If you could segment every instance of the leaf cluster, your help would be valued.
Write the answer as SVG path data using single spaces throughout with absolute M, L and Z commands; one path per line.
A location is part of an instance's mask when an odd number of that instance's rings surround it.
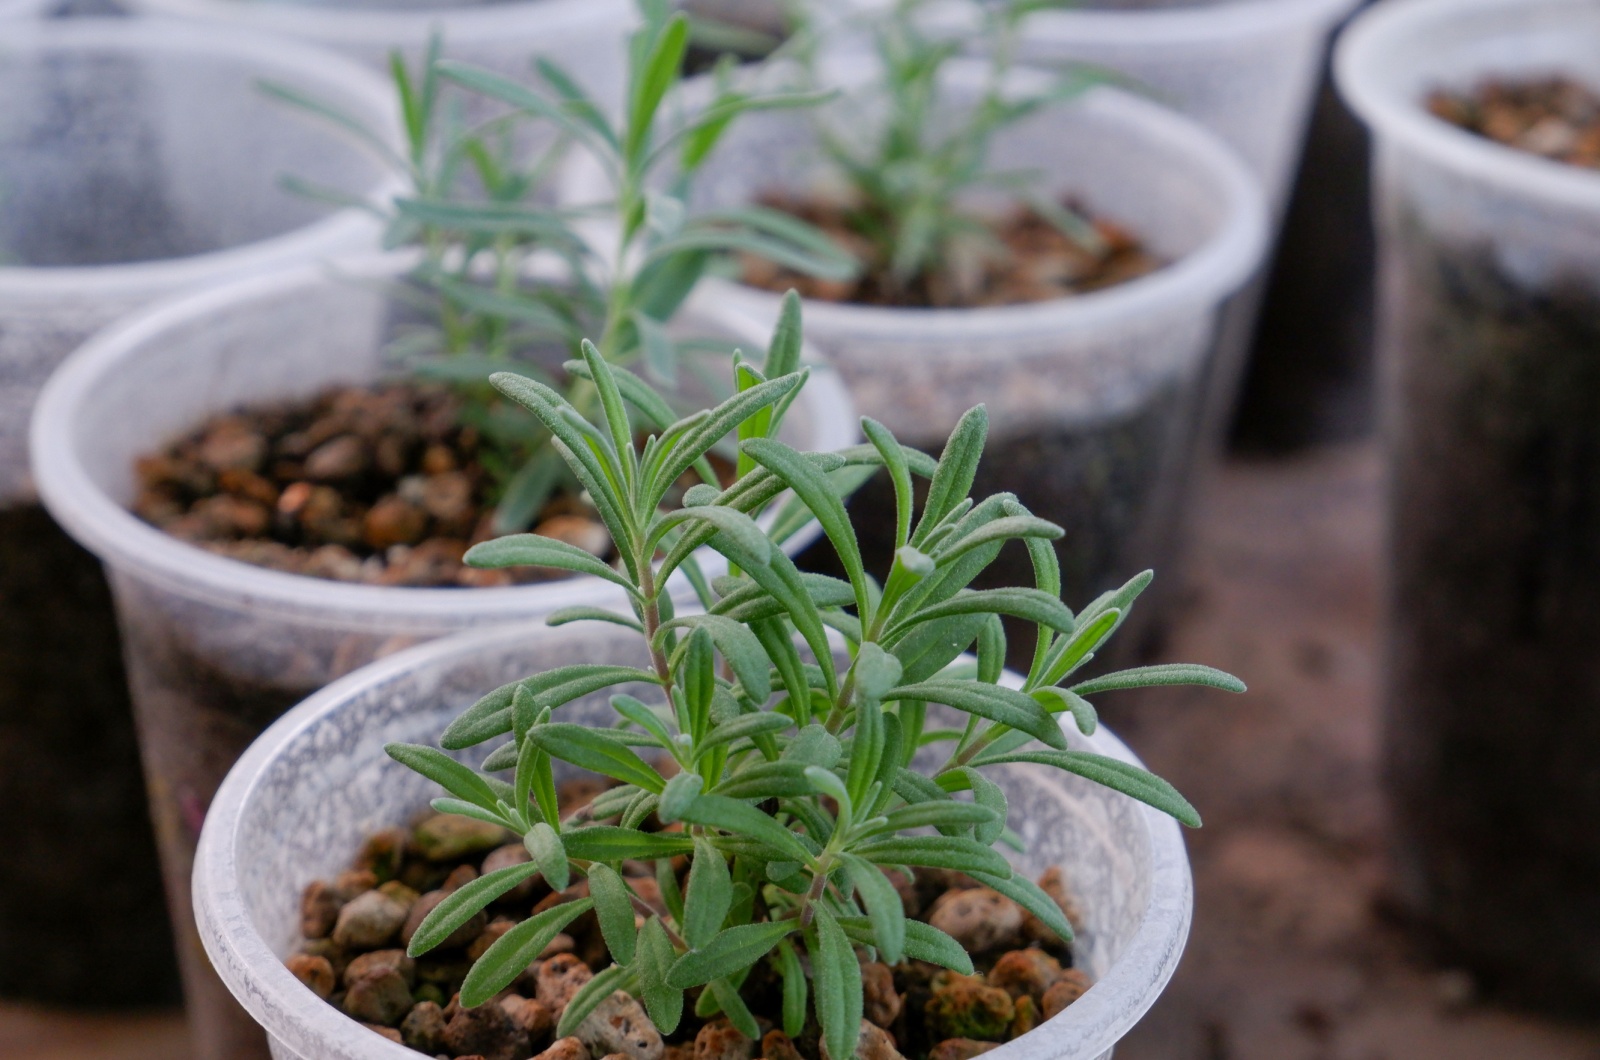
M 611 365 L 589 344 L 573 372 L 593 381 L 604 415 L 595 427 L 553 388 L 509 372 L 492 377 L 498 390 L 533 413 L 595 501 L 620 549 L 615 569 L 557 541 L 521 534 L 476 546 L 471 564 L 555 566 L 604 578 L 625 590 L 630 610 L 559 613 L 550 621 L 605 620 L 638 632 L 649 664 L 629 667 L 576 662 L 496 688 L 450 724 L 436 749 L 396 744 L 389 753 L 447 789 L 435 808 L 492 821 L 522 835 L 532 861 L 489 874 L 450 896 L 422 923 L 410 951 L 424 953 L 499 894 L 538 873 L 557 889 L 586 876 L 590 898 L 557 906 L 507 933 L 480 958 L 462 990 L 462 1005 L 482 1004 L 518 976 L 561 926 L 592 906 L 613 961 L 568 1005 L 557 1033 L 567 1035 L 601 999 L 617 988 L 638 996 L 661 1031 L 671 1034 L 689 1005 L 702 1017 L 721 1012 L 750 1037 L 760 1036 L 739 988 L 761 961 L 783 979 L 783 1027 L 795 1035 L 814 1013 L 831 1057 L 853 1056 L 863 1008 L 858 946 L 891 963 L 910 957 L 970 973 L 970 958 L 950 936 L 906 916 L 888 873 L 930 867 L 962 871 L 1015 900 L 1067 940 L 1072 931 L 1056 904 L 994 849 L 1009 841 L 1006 792 L 990 775 L 996 767 L 1023 762 L 1086 777 L 1198 826 L 1197 813 L 1167 782 L 1119 760 L 1071 747 L 1062 727 L 1067 717 L 1085 735 L 1096 727 L 1092 696 L 1118 689 L 1183 682 L 1242 692 L 1238 680 L 1203 666 L 1153 666 L 1085 679 L 1079 673 L 1126 616 L 1151 576 L 1145 573 L 1076 614 L 1060 601 L 1060 572 L 1051 542 L 1062 533 L 1006 493 L 975 502 L 969 495 L 988 429 L 981 405 L 964 416 L 938 460 L 902 445 L 878 422 L 862 420 L 867 443 L 834 453 L 800 452 L 777 438 L 781 416 L 803 384 L 798 301 L 792 297 L 761 368 L 735 358 L 736 393 L 716 407 L 663 423 L 659 399 L 639 376 Z M 881 580 L 866 572 L 839 480 L 856 469 L 886 469 L 895 486 L 897 554 Z M 842 579 L 801 572 L 750 516 L 783 492 L 821 525 L 848 574 Z M 728 433 L 738 437 L 742 474 L 726 487 L 709 476 L 672 512 L 662 508 L 663 489 Z M 1006 546 L 1027 548 L 1035 569 L 1033 586 L 975 591 L 969 586 Z M 556 764 L 609 776 L 617 785 L 563 817 L 555 795 Z M 1033 624 L 1034 660 L 1019 686 L 1003 682 L 1004 615 Z M 615 726 L 595 729 L 561 720 L 568 703 L 609 691 Z M 676 614 L 663 583 L 682 568 L 699 591 L 701 611 Z M 660 897 L 647 899 L 622 874 L 623 861 L 653 861 Z M 731 573 L 708 581 L 693 558 L 703 545 L 727 557 Z M 965 723 L 949 729 L 930 724 L 929 703 L 951 708 Z M 493 743 L 479 772 L 448 754 Z M 913 477 L 928 479 L 925 503 L 914 505 Z
M 406 189 L 387 204 L 363 204 L 384 219 L 386 246 L 421 248 L 422 260 L 401 293 L 420 308 L 423 323 L 407 328 L 394 349 L 422 375 L 448 380 L 467 398 L 466 418 L 489 444 L 485 462 L 497 480 L 499 532 L 524 528 L 556 487 L 573 483 L 543 427 L 500 399 L 486 381 L 491 373 L 511 367 L 540 379 L 586 416 L 598 413 L 592 386 L 551 369 L 553 362 L 577 357 L 582 339 L 594 335 L 600 355 L 615 365 L 642 362 L 645 373 L 665 385 L 675 383 L 681 355 L 696 348 L 673 339 L 666 326 L 717 256 L 732 252 L 757 254 L 809 275 L 839 277 L 853 273 L 854 263 L 812 227 L 771 210 L 690 211 L 689 190 L 707 156 L 739 117 L 752 111 L 810 107 L 827 96 L 811 92 L 753 92 L 735 87 L 725 67 L 714 76 L 710 99 L 691 116 L 673 106 L 690 40 L 690 21 L 662 0 L 640 0 L 642 23 L 630 40 L 625 101 L 618 117 L 556 62 L 538 57 L 525 80 L 448 59 L 437 37 L 415 71 L 397 54 L 390 58 L 406 142 L 401 152 L 351 117 L 289 88 L 269 85 L 267 91 L 334 122 L 373 147 L 401 177 Z M 582 207 L 554 203 L 553 177 L 577 152 L 589 158 L 607 191 Z M 295 183 L 309 194 L 346 201 L 339 193 Z
M 813 82 L 826 81 L 818 66 L 835 51 L 834 36 L 840 32 L 866 36 L 876 58 L 872 79 L 848 93 L 844 105 L 817 114 L 817 131 L 827 155 L 848 189 L 846 221 L 870 249 L 862 266 L 882 278 L 889 292 L 901 298 L 928 286 L 929 277 L 956 262 L 1002 257 L 1009 251 L 994 237 L 987 219 L 972 209 L 974 192 L 998 193 L 1028 205 L 1088 251 L 1102 254 L 1105 244 L 1091 224 L 1040 190 L 1044 174 L 1030 170 L 1000 170 L 990 164 L 991 149 L 997 135 L 1045 109 L 1063 103 L 1104 77 L 1079 65 L 1025 82 L 1013 77 L 1015 40 L 1026 17 L 1040 6 L 1035 0 L 995 3 L 976 0 L 891 0 L 852 20 L 820 19 L 818 0 L 799 6 L 814 15 L 787 50 L 810 68 Z M 987 65 L 984 81 L 969 101 L 950 89 L 951 63 L 966 56 L 969 63 Z

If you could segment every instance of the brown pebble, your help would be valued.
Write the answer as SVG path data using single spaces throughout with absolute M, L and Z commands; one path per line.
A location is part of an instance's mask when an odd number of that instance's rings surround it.
M 480 877 L 478 872 L 470 865 L 460 865 L 451 871 L 439 888 L 447 893 L 453 892 Z
M 291 516 L 296 515 L 304 508 L 311 498 L 314 488 L 311 483 L 300 481 L 291 484 L 284 489 L 278 498 L 277 509 L 280 513 Z
M 409 911 L 410 909 L 420 897 L 419 893 L 402 882 L 395 880 L 390 880 L 378 886 L 377 891 L 391 898 Z
M 267 454 L 267 441 L 261 434 L 241 422 L 224 420 L 214 425 L 201 442 L 198 455 L 202 463 L 216 471 L 235 469 L 253 471 L 259 468 Z
M 352 982 L 346 990 L 343 1007 L 347 1014 L 363 1022 L 388 1026 L 397 1024 L 412 1007 L 414 1000 L 406 981 L 399 971 L 391 967 L 381 967 L 370 974 Z
M 1004 989 L 1014 998 L 1030 996 L 1036 1001 L 1042 1000 L 1045 992 L 1062 974 L 1061 965 L 1055 958 L 1038 949 L 1013 950 L 1002 955 L 988 974 L 987 979 L 990 985 Z
M 369 837 L 364 843 L 355 861 L 356 868 L 372 872 L 377 880 L 385 882 L 396 877 L 403 866 L 404 852 L 409 837 L 405 829 L 396 827 L 382 830 Z
M 529 1037 L 531 1042 L 538 1042 L 548 1035 L 554 1027 L 554 1018 L 548 1006 L 534 998 L 527 998 L 520 995 L 513 994 L 502 998 L 499 1003 L 502 1009 Z
M 526 1033 L 497 1005 L 490 1003 L 473 1008 L 458 1008 L 447 1021 L 442 1039 L 446 1051 L 458 1056 L 466 1054 L 480 1054 L 487 1060 L 520 1060 L 531 1052 L 531 1044 Z
M 309 956 L 321 957 L 328 960 L 334 972 L 336 980 L 340 979 L 351 958 L 350 952 L 328 938 L 305 940 L 298 949 L 299 953 Z
M 470 531 L 470 524 L 459 527 L 463 520 L 470 520 L 472 516 L 473 486 L 467 475 L 458 471 L 448 471 L 443 473 L 430 475 L 424 480 L 422 504 L 427 513 L 441 522 L 456 527 L 462 532 Z
M 425 819 L 414 830 L 412 840 L 414 847 L 423 858 L 438 863 L 452 862 L 491 850 L 506 843 L 510 837 L 507 830 L 499 826 L 471 818 L 448 814 L 438 814 Z
M 415 982 L 415 963 L 402 949 L 386 949 L 368 952 L 353 958 L 345 970 L 343 980 L 347 988 L 357 980 L 384 970 L 393 970 L 402 976 L 409 989 Z
M 999 1047 L 1000 1043 L 957 1038 L 940 1041 L 929 1053 L 928 1060 L 969 1060 Z
M 341 909 L 332 934 L 333 940 L 342 946 L 358 950 L 365 950 L 382 948 L 396 938 L 407 917 L 407 910 L 391 898 L 376 891 L 370 891 L 360 895 Z
M 588 1048 L 577 1037 L 568 1037 L 557 1040 L 548 1048 L 532 1060 L 590 1060 L 590 1054 Z
M 945 894 L 933 904 L 928 916 L 928 923 L 949 935 L 970 953 L 979 953 L 997 949 L 1014 947 L 1019 943 L 1024 911 L 1014 901 L 989 888 L 974 888 Z
M 1014 999 L 1014 1016 L 1007 1037 L 1012 1040 L 1031 1031 L 1041 1022 L 1040 1003 L 1031 996 L 1026 994 Z
M 1053 1018 L 1084 994 L 1093 985 L 1088 976 L 1079 969 L 1065 969 L 1060 977 L 1045 993 L 1042 1000 L 1043 1017 L 1047 1020 Z
M 468 944 L 466 951 L 467 958 L 475 962 L 483 956 L 493 944 L 512 928 L 516 926 L 517 921 L 504 917 L 497 917 L 486 925 L 480 934 Z
M 308 885 L 302 894 L 301 909 L 301 933 L 304 938 L 311 939 L 325 938 L 331 932 L 344 899 L 327 884 L 319 880 Z
M 694 1060 L 752 1060 L 756 1051 L 756 1043 L 734 1027 L 726 1017 L 719 1017 L 702 1026 L 694 1040 Z
M 318 997 L 325 1000 L 332 994 L 336 983 L 336 977 L 331 963 L 324 957 L 301 954 L 294 954 L 285 963 L 288 969 Z
M 904 1060 L 897 1049 L 893 1037 L 885 1030 L 863 1018 L 861 1022 L 854 1060 Z M 832 1060 L 828 1053 L 825 1042 L 820 1049 L 823 1060 Z
M 425 1053 L 435 1053 L 442 1047 L 445 1023 L 440 1006 L 432 1001 L 421 1001 L 415 1005 L 402 1021 L 399 1028 L 404 1044 L 413 1049 Z
M 343 435 L 325 442 L 310 453 L 305 460 L 305 474 L 310 480 L 322 482 L 333 482 L 351 479 L 366 471 L 370 463 L 370 456 L 366 447 L 360 439 L 352 435 Z
M 593 977 L 592 971 L 581 959 L 570 953 L 562 953 L 543 961 L 537 973 L 537 998 L 547 1006 L 558 1021 L 569 1000 Z
M 376 550 L 383 551 L 395 545 L 413 545 L 422 540 L 428 530 L 428 515 L 422 509 L 393 494 L 380 498 L 366 513 L 362 525 L 362 537 L 365 544 Z
M 1005 1036 L 1014 1018 L 1015 1008 L 1012 998 L 1005 990 L 990 986 L 979 976 L 965 976 L 950 972 L 943 972 L 934 977 L 931 996 L 924 1006 L 924 1013 L 930 1035 L 936 1038 L 970 1038 L 982 1040 L 999 1040 Z
M 895 988 L 893 973 L 888 966 L 879 962 L 868 962 L 861 965 L 865 1018 L 881 1027 L 889 1028 L 898 1017 L 902 1006 L 902 998 Z
M 804 1060 L 803 1056 L 788 1035 L 781 1030 L 775 1029 L 765 1033 L 761 1044 L 763 1060 Z
M 374 890 L 378 885 L 377 877 L 370 870 L 356 869 L 340 873 L 335 879 L 333 886 L 345 901 L 349 901 L 368 891 Z

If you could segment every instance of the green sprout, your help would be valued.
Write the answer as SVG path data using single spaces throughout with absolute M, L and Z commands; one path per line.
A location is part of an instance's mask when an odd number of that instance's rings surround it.
M 532 564 L 595 575 L 626 592 L 628 613 L 581 609 L 549 621 L 602 620 L 637 632 L 643 666 L 575 662 L 494 689 L 448 726 L 436 747 L 394 744 L 387 753 L 448 791 L 433 807 L 501 825 L 521 836 L 532 861 L 491 872 L 454 892 L 424 919 L 409 946 L 412 957 L 428 952 L 497 897 L 538 874 L 558 891 L 585 876 L 590 896 L 549 908 L 511 929 L 478 958 L 460 991 L 463 1007 L 482 1005 L 511 983 L 569 922 L 593 908 L 612 961 L 568 1003 L 555 1033 L 565 1037 L 616 989 L 638 997 L 663 1035 L 678 1028 L 686 1005 L 706 1019 L 719 1012 L 750 1039 L 761 1035 L 740 988 L 760 961 L 782 981 L 782 1028 L 795 1037 L 814 1013 L 830 1058 L 854 1056 L 864 1008 L 857 946 L 892 964 L 909 957 L 971 974 L 972 961 L 952 937 L 906 916 L 887 871 L 932 867 L 961 871 L 1014 900 L 1067 941 L 1073 932 L 1058 906 L 993 848 L 1008 840 L 1006 795 L 988 772 L 1011 763 L 1039 763 L 1106 785 L 1198 827 L 1196 810 L 1166 782 L 1123 761 L 1070 747 L 1062 714 L 1086 735 L 1097 726 L 1091 696 L 1118 689 L 1191 683 L 1240 693 L 1239 680 L 1204 665 L 1156 665 L 1084 679 L 1078 673 L 1122 622 L 1151 577 L 1148 571 L 1075 614 L 1061 601 L 1055 525 L 1033 516 L 1014 496 L 968 497 L 989 426 L 982 405 L 963 416 L 938 460 L 900 445 L 883 425 L 862 419 L 867 443 L 835 452 L 800 452 L 776 438 L 778 423 L 800 389 L 798 304 L 793 298 L 761 369 L 736 359 L 737 393 L 713 408 L 661 425 L 651 411 L 660 401 L 641 377 L 612 365 L 590 344 L 569 371 L 594 383 L 604 415 L 596 427 L 552 387 L 506 372 L 491 383 L 542 423 L 573 473 L 591 493 L 619 549 L 614 567 L 559 541 L 517 534 L 475 546 L 467 562 L 488 568 Z M 864 569 L 854 527 L 830 476 L 855 467 L 886 468 L 895 486 L 896 558 L 880 582 Z M 842 579 L 799 571 L 751 515 L 786 490 L 821 526 L 849 575 Z M 726 487 L 708 477 L 668 511 L 665 489 L 727 434 L 739 438 L 742 474 Z M 977 591 L 967 588 L 1009 542 L 1028 549 L 1035 585 Z M 611 777 L 618 784 L 561 817 L 553 762 Z M 1032 664 L 1019 686 L 1002 681 L 1006 644 L 1002 615 L 1024 620 L 1036 630 Z M 615 727 L 595 729 L 562 721 L 562 706 L 620 685 L 649 692 L 611 695 Z M 664 584 L 681 567 L 698 590 L 703 612 L 676 613 Z M 622 875 L 623 861 L 653 862 L 661 899 L 645 900 Z M 704 546 L 726 557 L 732 573 L 708 582 L 693 557 Z M 960 727 L 931 726 L 930 702 L 966 715 Z M 499 740 L 476 771 L 451 754 Z M 918 769 L 915 751 L 948 748 L 937 768 Z M 914 509 L 913 476 L 929 480 L 920 514 Z M 641 447 L 635 414 L 653 425 Z
M 973 257 L 1003 260 L 1008 252 L 970 202 L 975 192 L 998 191 L 1028 207 L 1093 256 L 1104 256 L 1108 247 L 1092 224 L 1039 189 L 1043 175 L 1035 170 L 999 170 L 990 165 L 991 146 L 1000 133 L 1104 80 L 1104 75 L 1082 66 L 1018 79 L 1014 56 L 1017 34 L 1027 16 L 1043 6 L 1036 0 L 994 4 L 971 0 L 954 8 L 966 20 L 958 28 L 929 15 L 932 8 L 953 9 L 930 0 L 897 0 L 830 28 L 813 16 L 784 48 L 820 82 L 819 64 L 832 49 L 834 29 L 861 34 L 870 40 L 876 61 L 872 79 L 848 92 L 839 105 L 817 113 L 816 132 L 845 189 L 843 221 L 860 245 L 862 272 L 877 279 L 890 301 L 899 304 L 927 304 L 931 279 Z M 952 62 L 985 63 L 985 79 L 972 100 L 952 99 L 947 82 Z M 797 2 L 796 10 L 817 12 L 814 2 Z
M 735 89 L 725 67 L 715 76 L 710 101 L 691 115 L 672 105 L 689 43 L 690 22 L 661 0 L 641 0 L 642 24 L 630 41 L 626 98 L 618 121 L 559 65 L 541 57 L 533 63 L 533 84 L 445 58 L 436 38 L 417 72 L 396 55 L 390 60 L 406 139 L 402 154 L 357 121 L 287 87 L 267 86 L 269 92 L 340 125 L 379 151 L 407 186 L 392 202 L 376 208 L 386 223 L 385 246 L 419 248 L 422 258 L 401 292 L 421 309 L 422 322 L 405 329 L 391 350 L 422 376 L 445 379 L 460 389 L 466 404 L 463 416 L 486 441 L 484 463 L 496 482 L 496 533 L 524 529 L 556 488 L 575 485 L 544 428 L 501 399 L 486 382 L 491 373 L 510 367 L 537 377 L 589 416 L 600 412 L 590 385 L 544 367 L 577 354 L 584 336 L 595 336 L 600 355 L 613 365 L 642 362 L 648 375 L 668 385 L 676 381 L 681 354 L 703 350 L 668 333 L 667 324 L 717 257 L 736 252 L 758 255 L 809 275 L 840 277 L 854 271 L 851 260 L 816 230 L 779 212 L 760 208 L 691 212 L 686 204 L 696 172 L 736 119 L 752 111 L 813 106 L 828 96 L 816 92 L 753 93 Z M 595 203 L 573 206 L 554 204 L 554 177 L 576 150 L 589 158 L 607 192 Z M 339 200 L 338 193 L 290 181 L 304 193 Z M 529 162 L 519 161 L 530 143 L 542 144 Z

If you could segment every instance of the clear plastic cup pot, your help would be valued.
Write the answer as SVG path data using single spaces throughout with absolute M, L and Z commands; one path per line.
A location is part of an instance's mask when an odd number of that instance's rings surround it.
M 0 881 L 0 993 L 59 1003 L 146 1004 L 169 1001 L 176 988 L 152 841 L 138 808 L 143 791 L 109 595 L 98 564 L 65 536 L 39 507 L 28 466 L 27 425 L 39 389 L 59 362 L 91 333 L 122 315 L 175 292 L 376 244 L 376 225 L 357 210 L 334 211 L 278 188 L 278 177 L 291 172 L 376 196 L 384 180 L 381 164 L 335 131 L 262 95 L 258 80 L 297 82 L 359 115 L 381 133 L 397 128 L 388 91 L 374 74 L 339 57 L 303 47 L 268 46 L 241 34 L 181 25 L 120 20 L 53 21 L 14 19 L 0 31 L 0 326 L 0 796 L 21 810 L 11 825 L 14 862 Z M 119 976 L 86 993 L 83 982 L 108 967 L 141 967 L 147 974 Z M 72 798 L 41 797 L 39 793 L 67 790 Z
M 1516 81 L 1562 76 L 1600 86 L 1600 7 L 1580 0 L 1410 0 L 1377 6 L 1354 23 L 1337 49 L 1336 72 L 1342 92 L 1373 132 L 1380 261 L 1379 348 L 1385 445 L 1391 465 L 1386 757 L 1405 895 L 1442 932 L 1454 956 L 1528 1002 L 1592 1013 L 1600 1002 L 1600 911 L 1592 882 L 1600 872 L 1600 659 L 1591 646 L 1600 599 L 1600 246 L 1600 174 L 1496 144 L 1431 116 L 1424 105 L 1434 90 L 1469 92 L 1488 79 Z
M 404 1060 L 414 1054 L 368 1030 L 309 992 L 282 964 L 299 942 L 299 897 L 306 884 L 342 872 L 370 833 L 410 821 L 438 793 L 429 782 L 394 762 L 381 750 L 388 740 L 432 744 L 459 712 L 490 688 L 571 660 L 636 665 L 644 661 L 638 637 L 612 627 L 583 623 L 554 629 L 526 626 L 463 634 L 384 659 L 324 690 L 279 720 L 239 761 L 219 792 L 205 829 L 195 867 L 194 901 L 207 951 L 223 980 L 269 1035 L 276 1060 Z M 1083 920 L 1074 945 L 1074 962 L 1096 980 L 1092 988 L 1055 1018 L 989 1053 L 998 1060 L 1106 1060 L 1112 1047 L 1154 1002 L 1176 969 L 1192 915 L 1192 881 L 1179 827 L 1173 820 L 1118 793 L 1047 767 L 1018 764 L 988 772 L 1007 794 L 1012 824 L 1027 844 L 1027 854 L 1011 856 L 1018 871 L 1033 877 L 1055 864 L 1062 867 L 1083 907 Z M 605 693 L 561 707 L 565 721 L 607 726 L 615 719 Z M 1088 739 L 1067 728 L 1072 747 L 1137 762 L 1125 745 L 1103 727 Z
M 329 268 L 314 266 L 259 277 L 165 304 L 104 333 L 78 351 L 52 380 L 40 402 L 32 436 L 41 495 L 55 518 L 106 565 L 116 601 L 155 827 L 179 942 L 198 1056 L 212 1060 L 262 1054 L 265 1040 L 215 980 L 194 933 L 187 886 L 200 827 L 219 782 L 250 741 L 293 704 L 342 675 L 397 649 L 463 629 L 543 616 L 559 608 L 584 605 L 628 608 L 620 589 L 596 578 L 579 577 L 508 588 L 416 589 L 342 583 L 259 568 L 201 550 L 142 522 L 127 510 L 135 491 L 134 461 L 214 413 L 244 404 L 312 395 L 330 386 L 376 380 L 386 374 L 385 350 L 392 325 L 406 315 L 380 282 L 404 272 L 412 259 L 386 257 Z M 833 449 L 853 444 L 859 434 L 844 387 L 826 365 L 814 364 L 811 380 L 784 423 L 791 443 L 808 449 Z M 748 350 L 765 349 L 770 330 L 730 310 L 698 309 L 673 324 L 688 334 L 736 341 Z M 686 598 L 691 591 L 679 571 L 671 591 Z M 713 552 L 703 566 L 710 577 L 724 569 Z

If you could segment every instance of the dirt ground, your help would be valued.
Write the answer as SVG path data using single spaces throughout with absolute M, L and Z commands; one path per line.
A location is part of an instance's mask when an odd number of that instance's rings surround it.
M 1584 1028 L 1500 1010 L 1480 1000 L 1470 976 L 1431 964 L 1384 908 L 1384 819 L 1377 781 L 1379 463 L 1371 445 L 1331 450 L 1283 461 L 1231 464 L 1207 490 L 1200 517 L 1187 606 L 1162 655 L 1229 668 L 1252 685 L 1243 698 L 1172 689 L 1104 707 L 1103 716 L 1162 774 L 1178 785 L 1206 816 L 1206 828 L 1189 836 L 1198 894 L 1194 931 L 1183 963 L 1168 991 L 1116 1053 L 1125 1060 L 1600 1060 L 1600 1023 Z M 0 1058 L 42 1060 L 181 1060 L 186 1054 L 182 1025 L 176 1014 L 51 1014 L 0 1004 Z

